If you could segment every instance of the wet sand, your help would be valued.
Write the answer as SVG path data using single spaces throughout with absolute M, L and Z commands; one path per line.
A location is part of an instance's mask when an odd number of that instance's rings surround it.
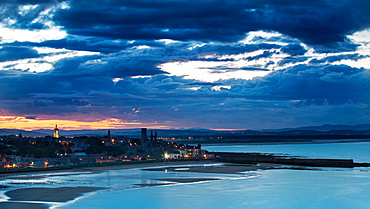
M 11 174 L 12 176 L 1 175 L 0 179 L 34 179 L 41 178 L 52 175 L 53 176 L 77 175 L 75 174 L 66 172 L 85 172 L 98 173 L 110 170 L 116 170 L 136 168 L 156 167 L 161 166 L 167 166 L 159 169 L 166 169 L 167 167 L 174 166 L 173 171 L 212 173 L 234 173 L 232 174 L 248 171 L 254 171 L 260 169 L 268 169 L 274 165 L 269 164 L 256 166 L 257 165 L 240 165 L 226 164 L 222 166 L 214 166 L 210 164 L 220 163 L 218 161 L 186 161 L 164 162 L 145 163 L 98 167 L 89 167 L 72 169 L 64 171 L 53 171 L 49 172 L 45 171 L 32 173 L 32 177 L 27 172 L 25 176 L 18 176 L 23 173 Z M 32 202 L 42 201 L 47 202 L 66 202 L 74 199 L 86 193 L 91 192 L 107 188 L 95 187 L 60 187 L 58 188 L 27 188 L 11 190 L 4 193 L 11 199 L 6 202 L 0 202 L 0 208 L 19 208 L 42 209 L 50 207 L 47 204 L 33 203 Z M 186 183 L 216 180 L 220 180 L 215 178 L 169 178 L 167 179 L 155 179 L 157 180 L 174 182 L 179 183 Z M 140 187 L 168 185 L 172 183 L 157 183 L 155 184 L 135 184 Z M 198 164 L 209 164 L 205 166 L 197 165 Z M 181 166 L 184 165 L 191 165 L 193 166 Z M 17 202 L 19 201 L 26 201 L 24 202 Z
M 163 179 L 154 179 L 157 180 L 164 181 L 168 181 L 180 183 L 190 183 L 206 181 L 221 180 L 217 178 L 165 178 Z
M 151 184 L 134 184 L 135 186 L 142 187 L 157 186 L 162 186 L 174 184 L 175 183 L 155 183 Z
M 144 170 L 163 171 L 161 170 L 165 171 L 188 172 L 210 173 L 229 174 L 236 174 L 251 171 L 264 170 L 268 169 L 281 167 L 281 165 L 268 163 L 262 163 L 257 165 L 245 164 L 229 164 L 225 163 L 224 165 L 218 166 L 201 166 L 181 167 L 182 166 L 175 167 L 152 168 L 154 169 L 149 168 Z
M 0 208 L 3 209 L 45 209 L 49 208 L 49 206 L 45 204 L 36 203 L 32 203 L 14 202 L 0 202 Z
M 95 187 L 61 187 L 59 188 L 27 188 L 12 190 L 5 193 L 12 201 L 34 201 L 57 202 L 64 202 L 75 199 L 76 197 L 80 196 L 84 193 L 92 192 L 99 190 L 107 188 Z
M 219 173 L 232 174 L 249 171 L 255 171 L 262 168 L 261 166 L 241 165 L 226 165 L 222 166 L 213 166 L 199 167 L 201 166 L 189 167 L 189 168 L 185 170 L 181 169 L 175 169 L 175 171 L 186 172 L 191 172 L 210 173 Z
M 28 188 L 12 190 L 5 193 L 11 200 L 7 202 L 0 202 L 0 208 L 4 209 L 5 208 L 13 208 L 11 209 L 17 208 L 38 209 L 42 209 L 50 207 L 46 204 L 37 203 L 17 202 L 20 201 L 31 201 L 54 202 L 66 202 L 74 199 L 86 193 L 95 191 L 100 190 L 106 188 L 94 187 L 62 187 L 58 188 Z

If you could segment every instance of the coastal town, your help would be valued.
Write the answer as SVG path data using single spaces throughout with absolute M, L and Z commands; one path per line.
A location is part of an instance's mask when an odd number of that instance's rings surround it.
M 59 129 L 56 124 L 54 130 L 50 130 L 53 136 L 33 137 L 18 135 L 12 135 L 0 136 L 0 149 L 1 161 L 0 175 L 2 179 L 1 187 L 7 199 L 0 202 L 0 208 L 21 208 L 44 209 L 59 206 L 69 208 L 69 204 L 81 204 L 85 208 L 85 203 L 80 203 L 75 200 L 91 200 L 97 208 L 103 208 L 107 205 L 116 204 L 118 209 L 122 207 L 122 198 L 126 198 L 125 203 L 131 202 L 134 197 L 127 199 L 127 194 L 121 195 L 122 190 L 127 191 L 133 188 L 142 188 L 149 187 L 161 191 L 168 186 L 177 185 L 171 189 L 187 185 L 201 185 L 196 189 L 201 191 L 205 184 L 199 184 L 204 182 L 212 186 L 212 182 L 218 182 L 227 181 L 227 185 L 231 183 L 242 188 L 251 188 L 250 183 L 256 180 L 269 170 L 279 169 L 279 172 L 270 172 L 269 175 L 282 172 L 298 172 L 308 178 L 314 174 L 341 172 L 348 169 L 367 171 L 370 163 L 358 163 L 351 159 L 320 159 L 316 158 L 306 159 L 295 156 L 279 155 L 272 153 L 238 152 L 210 152 L 202 148 L 201 144 L 193 145 L 178 143 L 172 140 L 164 140 L 158 136 L 158 131 L 141 128 L 137 138 L 120 135 L 112 135 L 109 129 L 104 136 L 80 136 L 68 137 L 59 135 Z M 99 198 L 99 194 L 106 194 L 113 190 L 119 192 L 119 198 Z M 310 144 L 303 144 L 297 143 L 296 145 L 304 147 Z M 218 191 L 219 185 L 214 189 L 206 191 Z M 298 183 L 301 185 L 301 175 Z M 228 193 L 235 191 L 228 189 Z M 280 175 L 273 179 L 279 179 Z M 104 201 L 109 199 L 109 203 Z M 88 193 L 93 195 L 84 195 Z M 150 208 L 146 206 L 142 208 Z
M 205 159 L 213 159 L 214 155 L 201 148 L 200 144 L 194 146 L 186 144 L 178 144 L 174 142 L 167 142 L 159 138 L 157 131 L 150 131 L 149 135 L 147 128 L 141 128 L 141 135 L 136 138 L 130 138 L 126 136 L 113 136 L 109 129 L 106 136 L 84 136 L 68 137 L 60 136 L 58 127 L 56 124 L 52 136 L 32 137 L 22 136 L 22 134 L 16 135 L 12 135 L 0 136 L 0 153 L 1 157 L 0 168 L 8 170 L 15 170 L 19 168 L 47 168 L 72 165 L 94 164 L 114 162 L 133 161 L 176 160 Z

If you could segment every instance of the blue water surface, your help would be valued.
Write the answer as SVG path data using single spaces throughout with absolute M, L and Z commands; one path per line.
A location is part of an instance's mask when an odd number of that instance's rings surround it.
M 167 209 L 178 208 L 182 209 L 197 208 L 211 209 L 218 208 L 249 208 L 258 209 L 315 208 L 336 209 L 369 208 L 370 202 L 370 173 L 368 168 L 356 168 L 352 169 L 346 168 L 324 168 L 320 170 L 296 170 L 292 169 L 264 170 L 244 174 L 241 178 L 235 178 L 231 175 L 212 174 L 213 178 L 219 176 L 222 180 L 161 186 L 111 190 L 96 193 L 65 205 L 59 208 L 79 208 L 111 209 L 126 208 L 131 209 L 140 208 Z M 358 162 L 370 162 L 369 152 L 370 148 L 370 143 L 338 143 L 334 144 L 300 144 L 278 145 L 208 145 L 202 147 L 211 151 L 279 153 L 317 158 L 351 158 Z M 138 171 L 136 172 L 146 172 L 139 175 L 145 175 L 144 182 L 164 174 L 157 171 Z M 186 176 L 186 172 L 168 172 L 172 177 L 177 175 Z M 203 176 L 207 174 L 187 174 L 190 176 L 194 175 Z
M 291 156 L 300 156 L 310 158 L 322 158 L 345 159 L 352 159 L 356 162 L 370 162 L 370 142 L 359 142 L 357 143 L 332 143 L 310 144 L 283 144 L 261 145 L 236 144 L 232 145 L 223 144 L 213 145 L 203 145 L 202 148 L 209 151 L 220 152 L 253 152 L 266 153 L 287 154 Z

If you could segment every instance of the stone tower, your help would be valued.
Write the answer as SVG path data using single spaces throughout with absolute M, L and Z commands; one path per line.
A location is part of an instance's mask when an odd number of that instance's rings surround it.
M 57 125 L 56 123 L 54 130 L 54 138 L 59 138 L 59 130 L 57 126 Z
M 141 128 L 141 138 L 140 143 L 141 141 L 141 146 L 146 147 L 147 147 L 147 128 Z

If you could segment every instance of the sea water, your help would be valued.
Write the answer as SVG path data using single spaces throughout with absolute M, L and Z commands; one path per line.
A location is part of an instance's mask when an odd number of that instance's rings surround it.
M 262 177 L 248 179 L 215 181 L 202 183 L 178 185 L 173 186 L 151 187 L 103 193 L 80 200 L 71 205 L 66 206 L 66 208 L 135 208 L 203 208 L 207 209 L 222 208 L 369 208 L 370 201 L 369 188 L 369 173 L 357 173 L 344 171 L 340 172 L 336 171 L 311 171 L 289 170 L 272 170 L 265 172 Z
M 42 175 L 42 178 L 17 179 L 8 178 L 1 180 L 1 185 L 12 185 L 9 189 L 41 187 L 67 187 L 86 186 L 103 187 L 107 189 L 86 194 L 72 201 L 64 203 L 50 203 L 51 208 L 89 208 L 93 209 L 148 208 L 158 209 L 187 208 L 262 208 L 340 208 L 369 208 L 370 202 L 370 170 L 366 168 L 322 168 L 310 170 L 288 169 L 259 170 L 233 174 L 183 172 L 185 166 L 179 166 L 183 167 L 177 171 L 172 171 L 165 169 L 152 171 L 139 168 L 118 170 L 108 170 L 101 173 L 75 172 L 68 175 L 42 174 L 28 174 L 32 176 Z M 356 162 L 370 162 L 370 142 L 364 143 L 299 144 L 261 145 L 249 145 L 243 144 L 229 145 L 225 144 L 219 145 L 203 145 L 204 149 L 211 151 L 238 152 L 250 152 L 271 153 L 294 156 L 305 156 L 311 158 L 325 158 L 352 159 Z M 213 180 L 189 183 L 178 183 L 162 180 L 168 178 L 215 178 L 220 180 Z M 139 186 L 160 183 L 167 183 L 169 185 L 145 187 Z M 211 166 L 209 165 L 193 165 L 186 166 Z M 2 199 L 6 200 L 3 190 Z M 220 166 L 220 164 L 214 164 L 213 166 Z
M 159 208 L 163 209 L 182 208 L 254 208 L 275 208 L 333 208 L 337 209 L 346 208 L 370 208 L 370 170 L 366 168 L 322 168 L 317 170 L 306 170 L 288 169 L 266 170 L 247 172 L 240 174 L 211 174 L 168 171 L 145 171 L 138 169 L 123 170 L 107 173 L 95 174 L 105 176 L 100 185 L 109 184 L 116 184 L 114 189 L 97 192 L 57 207 L 58 208 L 94 208 L 98 209 L 133 208 Z M 213 145 L 203 146 L 203 148 L 212 151 L 277 153 L 295 156 L 306 156 L 312 158 L 337 158 L 344 159 L 351 158 L 358 162 L 370 162 L 369 152 L 370 148 L 370 143 L 346 143 L 312 144 L 274 145 Z M 218 177 L 222 180 L 209 181 L 194 183 L 182 183 L 163 186 L 145 187 L 135 187 L 129 186 L 132 182 L 151 183 L 156 183 L 155 179 L 162 177 Z M 127 185 L 120 187 L 116 185 Z
M 266 153 L 270 153 L 294 156 L 312 158 L 352 159 L 356 162 L 370 162 L 370 142 L 357 142 L 355 143 L 330 143 L 308 144 L 280 144 L 258 145 L 236 144 L 230 145 L 226 144 L 210 145 L 203 145 L 202 148 L 213 152 L 249 152 Z

